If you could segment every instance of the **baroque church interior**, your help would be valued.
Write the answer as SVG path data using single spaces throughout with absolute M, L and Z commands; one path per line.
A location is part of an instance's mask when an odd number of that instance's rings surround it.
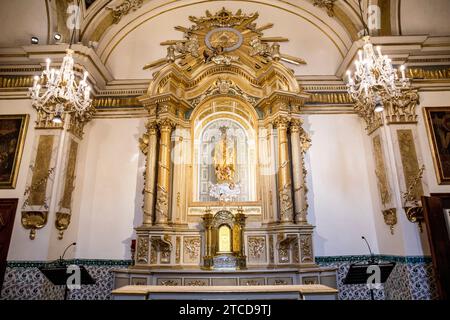
M 378 300 L 423 300 L 446 299 L 450 293 L 450 41 L 450 0 L 255 0 L 217 1 L 181 0 L 0 0 L 0 299 L 13 300 L 45 299 L 115 299 L 228 298 Z M 83 275 L 78 287 L 55 285 L 58 270 L 65 270 L 70 265 Z M 374 266 L 375 281 L 370 285 L 369 268 Z

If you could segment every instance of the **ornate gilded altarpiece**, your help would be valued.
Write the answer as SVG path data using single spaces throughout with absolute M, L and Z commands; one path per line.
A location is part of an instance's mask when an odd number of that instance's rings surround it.
M 138 98 L 148 112 L 147 130 L 140 140 L 140 147 L 146 158 L 143 216 L 143 225 L 136 228 L 137 242 L 134 266 L 126 270 L 116 270 L 116 287 L 147 279 L 146 284 L 185 285 L 303 284 L 303 277 L 335 287 L 335 269 L 321 269 L 315 263 L 312 237 L 314 228 L 307 220 L 308 205 L 304 156 L 312 142 L 304 128 L 300 113 L 308 96 L 298 84 L 292 71 L 280 62 L 306 64 L 303 59 L 280 53 L 280 43 L 289 40 L 282 37 L 264 37 L 263 31 L 272 27 L 272 24 L 257 26 L 258 13 L 230 12 L 224 8 L 216 13 L 206 12 L 205 16 L 188 18 L 194 24 L 189 27 L 175 26 L 183 35 L 182 40 L 169 40 L 160 44 L 167 47 L 167 56 L 145 66 L 145 69 L 159 68 L 153 75 L 147 93 Z

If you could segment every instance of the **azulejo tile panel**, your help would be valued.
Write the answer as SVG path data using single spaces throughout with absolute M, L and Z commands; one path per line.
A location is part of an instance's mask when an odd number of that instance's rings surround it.
M 46 262 L 9 262 L 7 268 L 0 298 L 10 300 L 59 300 L 64 298 L 64 286 L 55 286 L 39 271 L 39 267 L 46 265 Z M 92 277 L 96 280 L 96 284 L 87 286 L 82 286 L 81 289 L 69 292 L 68 299 L 73 300 L 106 300 L 110 299 L 114 281 L 114 276 L 111 270 L 118 268 L 125 268 L 129 266 L 131 262 L 125 260 L 121 261 L 111 260 L 73 260 L 67 262 L 70 264 L 84 265 Z
M 379 290 L 375 290 L 375 299 L 380 300 L 386 299 L 391 300 L 407 300 L 411 299 L 420 300 L 437 299 L 436 285 L 430 258 L 426 257 L 406 257 L 377 255 L 376 259 L 382 261 L 393 261 L 397 263 L 389 279 Z M 63 299 L 64 293 L 64 287 L 54 287 L 37 268 L 48 263 L 37 261 L 26 261 L 18 262 L 10 261 L 8 265 L 1 295 L 1 299 L 16 300 L 54 300 Z M 112 270 L 118 268 L 127 268 L 132 262 L 128 260 L 94 260 L 78 259 L 67 262 L 71 264 L 84 265 L 96 281 L 96 285 L 84 286 L 79 290 L 70 291 L 68 298 L 72 300 L 107 300 L 111 298 L 110 293 L 113 287 L 114 277 Z M 340 300 L 370 300 L 370 292 L 365 285 L 344 285 L 343 282 L 351 263 L 366 261 L 371 257 L 362 255 L 360 256 L 338 256 L 316 257 L 316 262 L 321 266 L 335 267 L 337 271 L 337 280 Z

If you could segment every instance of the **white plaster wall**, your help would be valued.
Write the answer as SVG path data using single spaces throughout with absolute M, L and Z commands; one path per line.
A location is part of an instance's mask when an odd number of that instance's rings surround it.
M 312 146 L 307 155 L 308 184 L 309 190 L 308 196 L 310 207 L 308 213 L 309 222 L 316 226 L 314 239 L 315 255 L 320 256 L 351 255 L 364 254 L 368 253 L 367 247 L 361 238 L 362 234 L 367 238 L 374 252 L 378 252 L 373 216 L 374 207 L 372 203 L 369 176 L 367 170 L 367 158 L 364 144 L 365 134 L 359 118 L 355 115 L 310 115 L 305 117 L 305 129 L 311 134 Z
M 40 39 L 40 44 L 46 44 L 48 40 L 48 17 L 46 5 L 44 0 L 0 0 L 0 47 L 16 47 L 30 44 L 32 36 L 36 36 Z
M 402 0 L 400 7 L 400 18 L 402 33 L 404 35 L 424 35 L 447 36 L 450 34 L 450 0 L 429 0 L 425 1 L 421 0 Z
M 138 140 L 144 131 L 144 119 L 97 119 L 92 122 L 87 130 L 83 147 L 80 151 L 79 161 L 83 164 L 79 171 L 82 177 L 79 181 L 78 213 L 79 217 L 78 238 L 76 256 L 80 258 L 101 259 L 129 259 L 131 239 L 134 233 L 134 227 L 142 223 L 141 211 L 142 201 L 143 175 L 145 162 L 138 146 Z

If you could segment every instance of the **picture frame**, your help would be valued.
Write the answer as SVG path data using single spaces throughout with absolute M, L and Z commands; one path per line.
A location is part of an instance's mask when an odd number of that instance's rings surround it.
M 23 151 L 29 120 L 29 114 L 14 114 L 12 115 L 0 115 L 0 189 L 15 189 Z
M 438 185 L 450 185 L 450 106 L 445 107 L 427 107 L 423 108 L 425 124 L 426 124 L 428 137 L 436 175 Z

